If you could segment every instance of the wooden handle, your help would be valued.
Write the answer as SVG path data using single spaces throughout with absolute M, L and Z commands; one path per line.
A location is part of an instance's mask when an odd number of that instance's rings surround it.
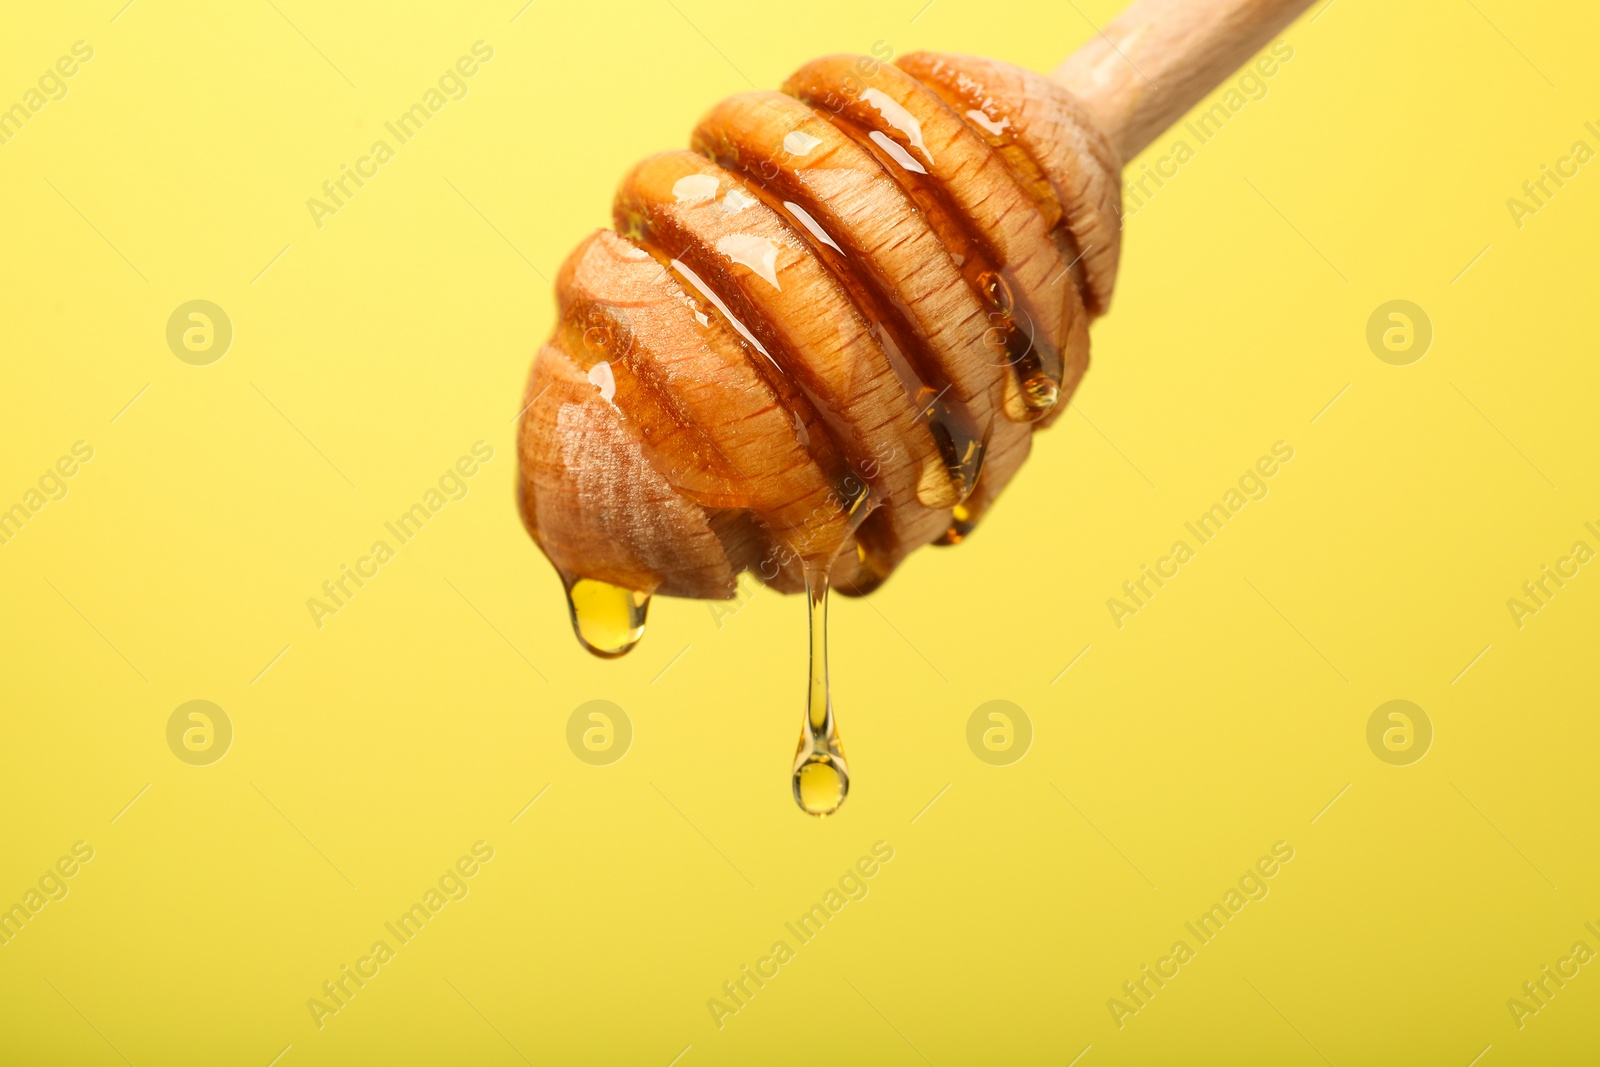
M 1051 76 L 1078 97 L 1125 163 L 1209 93 L 1303 11 L 1313 0 L 1138 0 L 1063 63 Z
M 1026 459 L 1034 431 L 1059 415 L 1088 364 L 1089 323 L 1110 301 L 1120 251 L 1120 166 L 1282 29 L 1311 0 L 1139 0 L 1051 78 L 981 57 L 914 53 L 889 66 L 864 57 L 828 56 L 800 68 L 779 93 L 742 93 L 707 112 L 685 152 L 655 154 L 624 178 L 612 207 L 616 231 L 593 234 L 564 263 L 556 287 L 560 315 L 529 376 L 519 435 L 520 506 L 526 527 L 563 576 L 580 640 L 604 656 L 626 651 L 650 593 L 726 600 L 745 570 L 779 591 L 803 592 L 823 570 L 841 590 L 868 593 L 920 546 L 964 540 Z M 587 626 L 588 583 L 600 585 L 607 614 L 628 626 Z

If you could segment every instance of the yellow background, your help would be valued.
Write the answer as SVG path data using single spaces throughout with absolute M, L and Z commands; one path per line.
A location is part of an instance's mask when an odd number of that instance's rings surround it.
M 720 620 L 701 602 L 658 601 L 641 647 L 620 663 L 591 659 L 572 640 L 555 576 L 514 517 L 512 423 L 530 357 L 553 319 L 549 278 L 575 240 L 606 221 L 613 182 L 640 155 L 681 144 L 704 107 L 828 51 L 960 49 L 1048 70 L 1120 5 L 824 2 L 783 9 L 714 0 L 354 5 L 109 0 L 11 6 L 0 42 L 0 101 L 11 103 L 79 39 L 96 54 L 0 153 L 6 253 L 0 266 L 0 502 L 9 507 L 79 439 L 96 455 L 0 553 L 0 904 L 17 900 L 79 839 L 96 854 L 0 954 L 0 1062 L 30 1064 L 634 1063 L 1004 1063 L 1537 1064 L 1592 1062 L 1600 1042 L 1600 964 L 1591 963 L 1519 1031 L 1505 1002 L 1600 923 L 1595 695 L 1600 575 L 1592 564 L 1518 630 L 1505 603 L 1600 520 L 1593 354 L 1600 164 L 1590 164 L 1519 230 L 1505 202 L 1600 122 L 1594 5 L 1339 0 L 1288 30 L 1294 60 L 1128 224 L 1118 295 L 1078 399 L 974 538 L 958 549 L 921 552 L 876 596 L 833 604 L 834 693 L 856 788 L 836 819 L 801 816 L 787 792 L 806 669 L 803 603 L 764 592 Z M 469 887 L 320 1031 L 305 1004 L 478 839 L 496 850 Z M 481 438 L 496 457 L 347 607 L 318 630 L 304 604 Z M 1279 439 L 1296 455 L 1238 517 L 1120 630 L 1105 603 Z M 304 204 L 480 38 L 495 58 L 320 231 Z M 1280 839 L 1296 854 L 1225 931 L 1119 1031 L 1105 1005 Z M 721 1030 L 705 1004 L 880 839 L 895 858 Z M 568 714 L 589 699 L 615 700 L 632 718 L 633 749 L 610 767 L 581 764 L 564 741 Z M 1405 368 L 1379 362 L 1364 341 L 1372 309 L 1396 297 L 1419 303 L 1436 328 L 1431 352 Z M 980 763 L 964 740 L 971 710 L 994 698 L 1022 705 L 1035 728 L 1032 751 L 1010 767 Z M 1420 763 L 1386 766 L 1364 740 L 1372 709 L 1397 697 L 1425 708 L 1436 737 Z M 163 336 L 174 307 L 199 297 L 226 309 L 236 336 L 219 363 L 180 363 Z M 173 708 L 213 700 L 233 721 L 232 751 L 210 767 L 180 763 L 164 740 Z

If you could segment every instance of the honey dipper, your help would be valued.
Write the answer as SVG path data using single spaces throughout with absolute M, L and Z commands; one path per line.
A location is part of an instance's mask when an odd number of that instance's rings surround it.
M 519 431 L 519 504 L 524 524 L 562 576 L 579 640 L 597 655 L 621 655 L 639 639 L 651 594 L 726 600 L 743 570 L 780 592 L 811 591 L 812 687 L 793 787 L 802 807 L 819 814 L 835 809 L 849 786 L 826 692 L 825 589 L 870 593 L 917 547 L 963 541 L 1027 457 L 1032 433 L 1059 417 L 1088 364 L 1088 322 L 1109 308 L 1120 251 L 1120 168 L 1305 9 L 1311 0 L 1138 0 L 1048 77 L 987 58 L 917 52 L 887 64 L 869 57 L 829 56 L 804 65 L 776 92 L 746 92 L 712 107 L 692 133 L 692 149 L 648 157 L 621 181 L 613 204 L 615 231 L 595 231 L 566 259 L 557 281 L 558 324 L 532 364 Z

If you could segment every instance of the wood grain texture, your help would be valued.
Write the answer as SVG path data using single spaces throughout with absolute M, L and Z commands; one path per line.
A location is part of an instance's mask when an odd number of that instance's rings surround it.
M 1111 139 L 1123 161 L 1131 159 L 1310 6 L 1313 0 L 1138 0 L 1059 66 L 1052 77 L 1083 102 L 1094 122 Z
M 801 67 L 778 92 L 749 92 L 715 105 L 694 130 L 690 148 L 647 158 L 623 179 L 614 202 L 614 230 L 590 235 L 564 264 L 557 281 L 558 325 L 531 370 L 518 437 L 520 512 L 529 531 L 567 582 L 588 577 L 648 593 L 727 599 L 744 570 L 776 589 L 796 593 L 821 570 L 846 594 L 871 592 L 920 546 L 964 540 L 1025 462 L 1033 433 L 1059 416 L 1088 366 L 1088 323 L 1111 304 L 1120 250 L 1120 162 L 1196 101 L 1304 6 L 1304 0 L 1142 0 L 1050 78 L 983 58 L 917 52 L 889 65 L 868 57 L 828 56 Z

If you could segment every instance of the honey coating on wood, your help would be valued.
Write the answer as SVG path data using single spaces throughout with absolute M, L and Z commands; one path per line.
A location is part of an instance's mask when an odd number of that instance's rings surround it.
M 625 654 L 641 640 L 651 595 L 730 598 L 743 570 L 781 592 L 806 592 L 811 614 L 807 711 L 791 777 L 794 802 L 814 816 L 836 812 L 851 788 L 827 680 L 827 591 L 863 596 L 881 586 L 916 548 L 966 541 L 1027 456 L 1032 432 L 1057 417 L 1088 364 L 1087 321 L 1108 306 L 1118 255 L 1117 159 L 1070 95 L 1049 80 L 989 59 L 916 53 L 889 67 L 868 57 L 832 56 L 805 65 L 777 92 L 744 93 L 715 106 L 694 130 L 690 151 L 649 157 L 622 180 L 614 202 L 615 232 L 591 235 L 564 265 L 557 283 L 558 326 L 533 363 L 519 429 L 519 504 L 526 527 L 563 576 L 574 631 L 585 649 L 607 658 Z
M 919 546 L 967 539 L 1026 455 L 1028 432 L 1058 414 L 1087 363 L 1087 320 L 1107 302 L 1116 253 L 1114 157 L 1072 99 L 1047 79 L 986 59 L 918 53 L 889 66 L 865 57 L 835 56 L 806 65 L 777 93 L 744 93 L 712 108 L 693 133 L 691 154 L 669 153 L 641 163 L 617 191 L 615 236 L 601 233 L 573 255 L 557 284 L 562 320 L 533 367 L 520 434 L 522 511 L 530 531 L 563 573 L 649 594 L 723 598 L 743 569 L 783 592 L 802 592 L 806 567 L 823 567 L 835 588 L 850 595 L 876 588 Z

